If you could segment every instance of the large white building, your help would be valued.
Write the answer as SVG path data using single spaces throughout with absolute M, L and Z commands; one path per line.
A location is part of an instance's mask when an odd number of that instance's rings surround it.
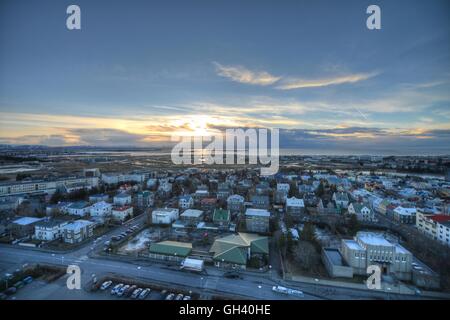
M 63 227 L 70 223 L 67 221 L 52 220 L 48 221 L 41 221 L 35 224 L 35 231 L 34 235 L 35 239 L 43 241 L 50 241 L 61 238 L 63 234 Z
M 411 280 L 412 262 L 413 257 L 411 253 L 400 245 L 395 243 L 391 243 L 380 234 L 369 232 L 358 232 L 353 240 L 342 240 L 341 247 L 341 252 L 342 256 L 348 265 L 353 268 L 353 274 L 367 275 L 367 267 L 370 265 L 379 265 L 383 274 L 394 274 L 398 279 L 405 280 Z
M 98 185 L 98 177 L 68 177 L 66 178 L 60 178 L 53 180 L 31 180 L 16 182 L 8 182 L 0 183 L 0 196 L 6 196 L 26 194 L 52 194 L 58 190 L 66 190 L 76 186 L 84 185 L 88 188 L 97 187 Z
M 419 210 L 416 216 L 416 226 L 419 231 L 425 234 L 429 237 L 442 243 L 443 244 L 450 246 L 450 216 L 446 215 L 438 214 L 425 214 Z
M 123 206 L 130 205 L 132 201 L 131 195 L 127 193 L 123 192 L 124 193 L 120 193 L 115 196 L 114 195 L 113 201 L 114 205 L 121 206 Z
M 152 215 L 152 223 L 155 224 L 170 224 L 179 218 L 179 209 L 175 208 L 161 208 L 153 210 Z
M 95 217 L 97 216 L 104 217 L 110 215 L 112 212 L 112 204 L 103 201 L 93 204 L 90 208 L 90 213 L 91 217 Z
M 86 239 L 93 236 L 94 223 L 86 220 L 76 220 L 62 227 L 63 236 L 64 242 L 68 243 L 72 243 L 72 244 L 81 242 Z
M 416 208 L 412 208 L 400 206 L 397 206 L 393 211 L 393 219 L 399 222 L 404 223 L 414 224 L 416 219 Z
M 101 178 L 104 183 L 107 184 L 116 184 L 126 182 L 135 182 L 140 183 L 144 182 L 146 175 L 147 174 L 141 173 L 117 174 L 109 173 L 107 174 L 102 174 Z
M 129 218 L 133 217 L 133 207 L 131 206 L 117 206 L 112 208 L 112 216 L 114 220 L 120 221 L 124 221 Z
M 295 197 L 291 197 L 286 199 L 286 212 L 289 214 L 294 216 L 299 215 L 304 213 L 305 209 L 305 205 L 303 199 L 299 199 Z
M 90 204 L 87 202 L 83 201 L 79 201 L 71 204 L 67 207 L 67 211 L 69 215 L 73 215 L 84 216 L 90 213 Z

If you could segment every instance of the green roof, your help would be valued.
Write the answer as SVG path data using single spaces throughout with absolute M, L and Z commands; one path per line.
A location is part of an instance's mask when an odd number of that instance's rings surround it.
M 249 246 L 251 253 L 260 253 L 267 254 L 269 253 L 268 238 L 254 234 L 244 233 L 237 234 L 234 234 L 218 239 L 217 238 L 209 251 L 214 253 L 213 259 L 217 261 L 222 261 L 239 264 L 246 264 L 247 260 L 246 250 Z
M 191 253 L 192 249 L 192 244 L 190 243 L 181 242 L 173 241 L 161 241 L 163 242 L 155 243 L 151 243 L 150 248 L 151 249 L 149 249 L 151 253 L 168 255 L 174 255 L 184 257 L 188 256 Z
M 229 210 L 219 209 L 215 209 L 214 212 L 213 217 L 213 221 L 218 222 L 222 221 L 226 222 L 230 221 L 230 214 Z

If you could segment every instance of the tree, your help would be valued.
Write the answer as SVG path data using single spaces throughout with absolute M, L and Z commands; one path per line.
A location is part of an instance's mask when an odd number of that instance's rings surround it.
M 16 176 L 16 181 L 20 181 L 25 179 L 31 177 L 31 175 L 26 173 L 18 173 Z
M 58 190 L 54 193 L 53 194 L 50 199 L 50 203 L 55 204 L 56 204 L 61 201 L 64 200 L 64 195 Z
M 290 186 L 288 195 L 291 199 L 291 197 L 295 197 L 298 198 L 299 196 L 299 191 L 297 185 L 294 181 L 293 181 L 289 183 Z
M 315 228 L 313 224 L 311 223 L 305 223 L 302 231 L 300 235 L 300 239 L 304 241 L 314 241 L 315 239 Z
M 357 232 L 358 231 L 360 226 L 359 227 L 359 222 L 356 215 L 352 214 L 351 213 L 348 223 L 348 230 L 350 234 L 350 235 L 354 236 Z
M 320 257 L 313 244 L 307 241 L 300 241 L 294 250 L 293 254 L 293 258 L 295 262 L 297 262 L 300 267 L 305 270 L 310 270 L 317 266 L 320 260 Z
M 324 193 L 324 189 L 323 182 L 320 182 L 320 183 L 316 191 L 316 196 L 321 197 L 322 197 Z

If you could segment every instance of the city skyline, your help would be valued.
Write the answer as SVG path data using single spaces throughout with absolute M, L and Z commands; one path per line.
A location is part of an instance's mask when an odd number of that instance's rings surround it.
M 447 15 L 449 4 L 445 1 L 422 2 L 418 1 L 378 1 L 382 14 L 382 29 L 373 31 L 366 28 L 368 1 L 342 1 L 338 3 L 290 1 L 276 7 L 269 2 L 207 1 L 182 2 L 178 1 L 152 2 L 137 1 L 125 9 L 123 1 L 96 2 L 78 1 L 82 18 L 81 30 L 68 31 L 65 24 L 68 1 L 57 3 L 42 1 L 34 4 L 7 1 L 0 3 L 0 43 L 0 144 L 38 144 L 52 146 L 82 145 L 112 147 L 117 146 L 151 147 L 168 145 L 172 132 L 206 134 L 227 128 L 280 128 L 280 147 L 332 153 L 348 150 L 354 153 L 393 154 L 447 154 L 450 141 L 450 71 L 449 23 Z

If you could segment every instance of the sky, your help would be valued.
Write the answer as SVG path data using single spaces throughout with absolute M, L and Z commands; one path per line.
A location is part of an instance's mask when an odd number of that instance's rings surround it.
M 225 128 L 280 128 L 280 147 L 316 150 L 320 153 L 352 152 L 368 154 L 450 154 L 450 1 L 401 0 L 395 1 L 371 0 L 310 1 L 220 0 L 157 0 L 153 1 L 75 0 L 40 1 L 0 0 L 0 144 L 40 144 L 54 146 L 76 145 L 149 147 L 166 145 L 174 132 L 214 133 Z M 367 6 L 377 4 L 381 9 L 381 30 L 370 30 L 366 28 Z M 81 8 L 81 30 L 68 30 L 66 8 L 75 3 Z

